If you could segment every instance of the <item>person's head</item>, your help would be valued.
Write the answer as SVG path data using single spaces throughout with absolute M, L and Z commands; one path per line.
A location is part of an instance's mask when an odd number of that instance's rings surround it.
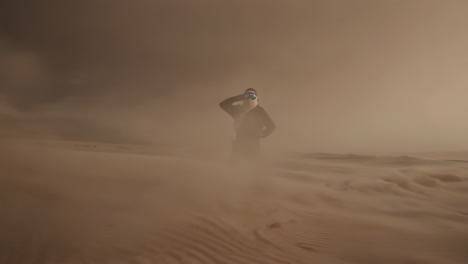
M 244 105 L 250 108 L 256 107 L 258 103 L 257 93 L 255 89 L 251 88 L 249 88 L 244 92 L 243 96 L 244 95 L 243 105 Z

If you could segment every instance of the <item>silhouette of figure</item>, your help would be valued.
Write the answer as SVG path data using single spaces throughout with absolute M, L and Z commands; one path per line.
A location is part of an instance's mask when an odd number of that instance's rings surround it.
M 252 88 L 248 88 L 243 94 L 225 99 L 219 104 L 221 108 L 231 116 L 234 120 L 234 125 L 236 133 L 236 137 L 232 145 L 233 153 L 238 156 L 245 157 L 249 157 L 258 156 L 260 152 L 260 139 L 267 137 L 274 131 L 276 126 L 264 109 L 258 103 L 257 92 Z M 242 104 L 238 105 L 234 104 L 234 103 L 242 101 Z

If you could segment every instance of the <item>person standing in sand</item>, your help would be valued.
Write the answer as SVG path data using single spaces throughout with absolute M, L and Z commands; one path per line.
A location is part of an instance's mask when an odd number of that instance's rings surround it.
M 271 134 L 275 130 L 276 126 L 264 109 L 258 103 L 257 92 L 252 88 L 248 88 L 243 94 L 228 98 L 223 101 L 219 104 L 221 108 L 231 116 L 234 120 L 234 125 L 236 133 L 236 137 L 232 146 L 233 153 L 240 156 L 247 157 L 258 156 L 260 152 L 260 139 L 265 138 Z M 239 105 L 233 104 L 237 102 L 243 102 Z

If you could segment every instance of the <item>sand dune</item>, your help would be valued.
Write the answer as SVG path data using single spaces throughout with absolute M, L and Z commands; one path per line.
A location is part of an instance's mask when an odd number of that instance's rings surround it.
M 127 146 L 96 143 L 71 142 L 23 143 L 5 144 L 0 157 L 1 174 L 0 263 L 264 263 L 468 263 L 468 164 L 451 157 L 393 156 L 373 156 L 319 153 L 285 154 L 254 164 L 233 163 L 222 159 L 210 159 L 188 154 L 182 155 L 174 149 L 142 146 Z

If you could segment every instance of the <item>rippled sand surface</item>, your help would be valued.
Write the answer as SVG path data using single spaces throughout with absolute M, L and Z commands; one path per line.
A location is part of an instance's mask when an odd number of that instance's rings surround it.
M 16 264 L 45 263 L 55 264 L 100 263 L 267 263 L 324 263 L 400 263 L 417 264 L 446 263 L 468 263 L 468 152 L 407 156 L 368 156 L 345 154 L 312 153 L 286 154 L 254 163 L 235 162 L 189 155 L 176 155 L 168 149 L 88 143 L 62 142 L 54 144 L 7 144 L 0 153 L 0 263 Z

